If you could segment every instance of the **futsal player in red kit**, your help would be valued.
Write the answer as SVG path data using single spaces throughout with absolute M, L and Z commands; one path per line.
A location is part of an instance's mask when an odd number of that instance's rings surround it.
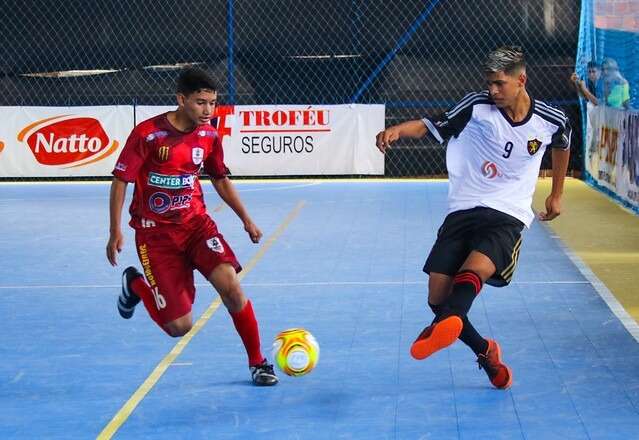
M 110 194 L 110 234 L 106 250 L 108 260 L 114 267 L 124 242 L 121 226 L 121 215 L 128 183 L 134 183 L 134 191 L 130 209 L 130 226 L 135 229 L 136 248 L 144 274 L 133 267 L 124 269 L 122 290 L 117 303 L 119 314 L 126 319 L 132 316 L 136 305 L 142 301 L 152 319 L 171 337 L 184 336 L 192 328 L 192 306 L 195 295 L 193 271 L 197 269 L 212 285 L 219 294 L 246 349 L 253 384 L 265 386 L 275 385 L 279 380 L 261 351 L 258 324 L 251 304 L 241 288 L 237 274 L 242 269 L 232 250 L 207 213 L 198 176 L 201 171 L 209 175 L 217 193 L 242 221 L 246 232 L 255 244 L 263 234 L 251 219 L 228 176 L 229 172 L 224 163 L 221 137 L 210 123 L 217 100 L 216 86 L 210 76 L 200 69 L 189 68 L 182 71 L 177 81 L 177 110 L 165 113 L 140 123 L 131 133 L 115 166 Z

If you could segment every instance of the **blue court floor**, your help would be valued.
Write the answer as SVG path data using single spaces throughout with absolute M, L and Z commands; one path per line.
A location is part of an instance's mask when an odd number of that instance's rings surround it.
M 527 231 L 513 285 L 502 289 L 485 287 L 469 314 L 479 332 L 500 342 L 505 360 L 514 370 L 514 385 L 507 391 L 494 390 L 469 349 L 460 342 L 422 362 L 409 356 L 409 344 L 433 316 L 426 305 L 426 277 L 420 270 L 445 213 L 447 182 L 305 181 L 264 182 L 236 182 L 240 195 L 265 236 L 261 244 L 252 244 L 231 210 L 221 205 L 210 184 L 205 186 L 208 208 L 246 269 L 242 283 L 256 310 L 266 355 L 275 334 L 291 326 L 309 328 L 321 345 L 321 359 L 315 371 L 301 379 L 282 376 L 277 388 L 252 387 L 243 348 L 224 307 L 209 307 L 218 297 L 200 276 L 194 316 L 212 312 L 197 334 L 185 342 L 167 337 L 140 307 L 130 321 L 122 320 L 115 310 L 122 268 L 138 264 L 130 228 L 125 228 L 127 244 L 115 269 L 104 258 L 108 229 L 108 184 L 0 184 L 0 315 L 4 320 L 0 340 L 0 439 L 77 439 L 94 438 L 160 439 L 639 439 L 639 344 L 568 255 L 562 243 L 537 222 Z M 157 375 L 151 385 L 139 390 L 155 369 Z

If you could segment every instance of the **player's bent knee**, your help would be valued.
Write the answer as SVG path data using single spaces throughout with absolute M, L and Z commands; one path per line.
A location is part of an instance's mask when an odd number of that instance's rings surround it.
M 171 327 L 167 325 L 165 328 L 166 332 L 172 337 L 181 337 L 185 335 L 189 332 L 192 327 L 193 326 L 188 326 Z
M 221 296 L 231 299 L 243 295 L 242 290 L 240 285 L 239 280 L 234 280 L 223 285 L 215 286 L 216 289 Z
M 238 284 L 237 288 L 230 289 L 224 292 L 219 292 L 223 302 L 229 311 L 233 312 L 237 312 L 241 310 L 246 303 L 246 299 L 242 291 Z
M 239 279 L 233 267 L 229 264 L 221 264 L 215 268 L 208 278 L 209 281 L 218 292 L 223 295 L 228 295 L 232 294 L 232 291 L 240 288 Z
M 229 310 L 234 311 L 240 310 L 245 302 L 245 297 L 238 278 L 233 267 L 227 264 L 222 264 L 215 269 L 209 278 L 209 280 L 220 296 L 224 304 Z
M 192 323 L 190 319 L 186 320 L 187 319 L 178 319 L 178 320 L 170 322 L 164 325 L 164 328 L 168 335 L 172 337 L 181 337 L 185 335 L 190 331 L 192 327 Z

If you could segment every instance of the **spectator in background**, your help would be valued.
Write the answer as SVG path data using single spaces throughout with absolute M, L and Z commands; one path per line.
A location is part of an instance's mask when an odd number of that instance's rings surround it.
M 602 75 L 603 95 L 605 98 L 605 105 L 615 108 L 621 109 L 625 109 L 629 108 L 630 97 L 629 84 L 627 80 L 620 74 L 617 62 L 611 58 L 606 58 L 602 63 Z
M 586 99 L 586 100 L 594 105 L 598 105 L 599 101 L 599 98 L 603 96 L 600 65 L 594 61 L 589 61 L 587 67 L 587 78 L 585 81 L 579 78 L 576 72 L 572 72 L 571 79 L 578 93 Z

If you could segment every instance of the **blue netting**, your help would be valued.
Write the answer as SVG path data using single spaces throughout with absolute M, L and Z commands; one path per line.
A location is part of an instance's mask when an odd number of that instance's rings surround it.
M 585 80 L 588 76 L 588 63 L 595 61 L 601 67 L 599 79 L 591 83 L 591 91 L 597 95 L 597 101 L 587 105 L 585 100 L 581 100 L 582 126 L 584 137 L 584 168 L 587 181 L 615 199 L 639 213 L 639 19 L 639 2 L 607 0 L 582 0 L 582 5 L 576 69 L 579 76 Z
M 613 0 L 582 0 L 581 20 L 576 69 L 581 78 L 586 78 L 586 67 L 588 62 L 593 61 L 600 63 L 610 60 L 614 60 L 618 67 L 618 74 L 627 81 L 630 95 L 630 100 L 627 107 L 639 110 L 639 27 L 636 20 L 626 20 L 626 17 L 631 17 L 639 15 L 639 7 L 634 6 L 623 9 L 615 8 L 618 3 Z M 606 81 L 606 72 L 602 72 L 602 81 Z M 607 75 L 615 75 L 614 72 Z

